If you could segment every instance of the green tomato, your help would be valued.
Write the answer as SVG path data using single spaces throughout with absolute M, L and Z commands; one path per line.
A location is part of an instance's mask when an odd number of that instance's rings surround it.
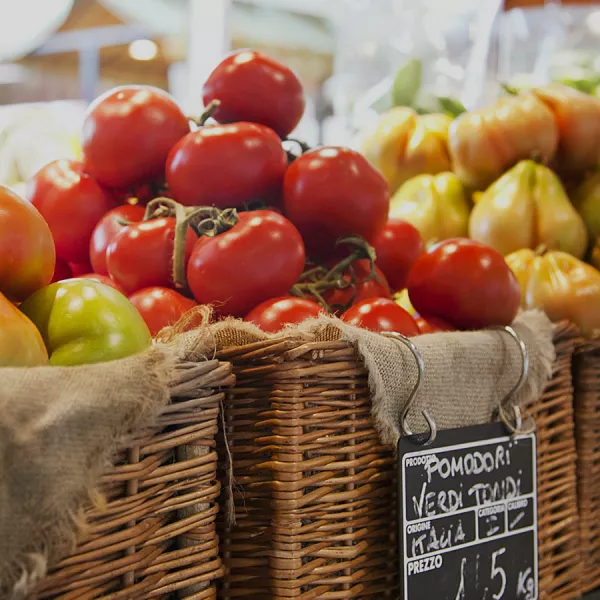
M 152 339 L 148 328 L 141 316 L 125 296 L 109 286 L 92 280 L 80 279 L 71 279 L 52 284 L 37 291 L 21 304 L 20 308 L 39 329 L 50 356 L 50 364 L 64 366 L 97 363 L 123 358 L 137 353 L 150 346 Z

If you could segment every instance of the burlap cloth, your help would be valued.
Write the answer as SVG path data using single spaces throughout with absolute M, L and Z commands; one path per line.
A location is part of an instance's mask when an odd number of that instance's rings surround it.
M 48 567 L 67 551 L 81 525 L 81 506 L 94 495 L 98 477 L 110 464 L 114 448 L 122 440 L 150 424 L 168 400 L 194 385 L 193 363 L 213 357 L 218 349 L 249 343 L 268 337 L 253 326 L 230 319 L 179 335 L 182 325 L 163 332 L 160 343 L 145 353 L 124 360 L 89 366 L 66 368 L 0 369 L 0 598 L 24 598 Z M 425 335 L 413 340 L 425 362 L 425 379 L 409 420 L 416 432 L 424 428 L 419 408 L 426 406 L 440 429 L 487 422 L 495 409 L 521 376 L 521 354 L 514 340 L 500 331 Z M 338 320 L 323 317 L 277 335 L 309 340 L 340 339 L 355 344 L 369 371 L 375 424 L 384 443 L 395 443 L 399 435 L 399 415 L 417 379 L 417 363 L 409 349 L 393 340 L 345 325 Z M 513 326 L 528 349 L 530 360 L 529 376 L 516 401 L 524 405 L 537 399 L 550 375 L 553 358 L 552 325 L 540 312 L 522 314 Z M 204 311 L 205 324 L 210 316 Z

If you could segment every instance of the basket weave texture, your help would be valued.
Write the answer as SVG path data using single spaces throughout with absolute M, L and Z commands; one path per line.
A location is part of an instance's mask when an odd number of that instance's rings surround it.
M 398 598 L 398 573 L 395 462 L 391 448 L 382 446 L 370 419 L 371 403 L 366 371 L 354 348 L 345 342 L 326 341 L 308 342 L 292 338 L 262 341 L 221 351 L 218 358 L 232 362 L 238 384 L 227 392 L 225 407 L 225 431 L 233 465 L 232 501 L 235 507 L 236 523 L 230 527 L 221 522 L 221 549 L 226 571 L 219 597 L 225 600 L 240 598 L 284 600 L 291 599 L 312 600 Z M 557 326 L 555 340 L 557 355 L 553 378 L 538 404 L 529 411 L 538 424 L 540 599 L 576 598 L 579 585 L 578 523 L 575 493 L 575 453 L 571 367 L 575 331 L 568 326 Z
M 589 341 L 581 344 L 576 350 L 575 371 L 575 418 L 577 438 L 578 468 L 578 495 L 581 531 L 581 552 L 583 564 L 583 591 L 587 592 L 600 587 L 600 341 Z
M 215 436 L 217 432 L 219 409 L 225 394 L 218 389 L 233 382 L 230 364 L 214 360 L 205 362 L 202 385 L 192 398 L 182 398 L 165 407 L 152 430 L 145 431 L 136 440 L 131 440 L 120 449 L 116 463 L 102 478 L 100 490 L 105 499 L 105 506 L 89 506 L 85 511 L 86 527 L 75 551 L 56 566 L 37 591 L 34 598 L 127 600 L 153 598 L 178 597 L 198 600 L 216 598 L 216 581 L 224 574 L 215 526 L 220 486 L 216 476 L 217 458 Z
M 537 451 L 539 580 L 539 600 L 572 600 L 580 596 L 582 580 L 581 555 L 577 498 L 576 450 L 573 401 L 572 360 L 579 333 L 573 325 L 562 323 L 555 327 L 556 360 L 553 367 L 553 377 L 547 386 L 540 401 L 529 408 L 525 413 L 536 420 Z

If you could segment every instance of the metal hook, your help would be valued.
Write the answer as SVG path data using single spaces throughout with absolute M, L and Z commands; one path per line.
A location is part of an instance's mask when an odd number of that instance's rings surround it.
M 513 328 L 509 326 L 503 327 L 495 327 L 494 329 L 508 333 L 515 341 L 518 345 L 521 352 L 522 360 L 522 367 L 519 379 L 513 388 L 500 403 L 497 414 L 511 432 L 513 437 L 522 434 L 530 433 L 535 430 L 535 425 L 529 427 L 524 430 L 521 411 L 519 406 L 515 404 L 511 404 L 514 418 L 514 426 L 511 422 L 506 410 L 506 405 L 523 386 L 525 384 L 529 371 L 529 355 L 525 344 Z
M 395 332 L 381 332 L 384 336 L 400 342 L 410 349 L 416 360 L 418 368 L 418 374 L 417 381 L 401 413 L 400 422 L 400 428 L 403 435 L 408 436 L 414 435 L 407 424 L 407 417 L 410 410 L 422 385 L 423 381 L 425 368 L 423 360 L 415 344 L 409 339 L 402 335 Z M 415 442 L 416 444 L 424 446 L 430 445 L 436 439 L 437 433 L 437 425 L 426 409 L 422 409 L 422 415 L 429 427 L 429 436 L 423 441 Z

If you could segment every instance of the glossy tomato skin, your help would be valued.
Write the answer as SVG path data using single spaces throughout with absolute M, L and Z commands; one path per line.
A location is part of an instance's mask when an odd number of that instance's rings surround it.
M 89 260 L 89 248 L 90 238 L 97 223 L 108 211 L 116 206 L 116 202 L 111 194 L 100 186 L 94 179 L 84 172 L 82 163 L 67 159 L 61 159 L 50 163 L 37 172 L 29 184 L 27 190 L 28 199 L 40 212 L 50 227 L 55 243 L 57 256 L 65 261 L 78 263 Z
M 253 308 L 266 300 L 286 294 L 294 284 L 304 269 L 305 251 L 300 234 L 286 218 L 274 212 L 261 210 L 241 213 L 237 224 L 229 230 L 213 238 L 199 238 L 188 264 L 188 285 L 199 304 L 214 304 L 220 314 L 243 317 Z
M 396 332 L 408 337 L 416 336 L 420 334 L 417 324 L 410 314 L 391 300 L 387 298 L 371 298 L 354 305 L 342 315 L 342 320 L 354 326 L 377 332 Z
M 421 334 L 455 331 L 455 328 L 451 324 L 438 317 L 426 316 L 428 317 L 416 316 L 415 320 Z
M 138 311 L 146 323 L 153 337 L 161 330 L 165 327 L 175 324 L 181 317 L 184 314 L 196 305 L 194 301 L 185 297 L 174 290 L 160 287 L 152 287 L 143 289 L 131 295 L 128 299 Z
M 404 289 L 408 278 L 408 274 L 413 264 L 426 249 L 420 233 L 411 223 L 397 219 L 390 219 L 374 240 L 373 244 L 377 257 L 376 263 L 384 273 L 392 290 L 397 291 Z
M 313 301 L 298 297 L 287 296 L 268 300 L 262 303 L 250 311 L 243 320 L 248 322 L 252 322 L 265 332 L 270 333 L 278 332 L 288 324 L 297 324 L 307 319 L 314 318 L 318 316 L 324 312 L 323 308 Z
M 189 131 L 189 121 L 175 102 L 166 92 L 154 87 L 130 85 L 113 89 L 96 99 L 87 110 L 82 131 L 82 144 L 86 167 L 92 176 L 102 184 L 112 188 L 126 188 L 145 183 L 162 175 L 167 156 L 172 147 Z
M 127 222 L 132 223 L 141 221 L 145 213 L 144 207 L 137 205 L 124 205 L 112 209 L 102 217 L 95 227 L 90 240 L 89 253 L 91 266 L 95 273 L 106 275 L 108 271 L 106 264 L 106 252 L 109 245 L 117 233 L 119 233 L 124 227 L 123 222 Z
M 173 287 L 173 263 L 174 239 L 176 222 L 174 218 L 168 217 L 133 224 L 126 227 L 114 237 L 107 249 L 106 262 L 109 275 L 124 291 L 128 295 L 147 287 Z M 186 265 L 197 238 L 190 228 L 186 240 Z
M 360 259 L 352 263 L 352 268 L 354 271 L 354 280 L 358 282 L 364 281 L 364 283 L 357 283 L 355 295 L 352 288 L 336 289 L 329 290 L 323 293 L 323 297 L 329 305 L 335 308 L 338 306 L 344 306 L 351 302 L 355 305 L 367 299 L 376 297 L 381 298 L 391 298 L 391 292 L 385 276 L 376 264 L 375 269 L 376 277 L 367 280 L 370 274 L 370 261 L 367 259 Z M 352 277 L 348 269 L 342 278 L 351 283 Z
M 20 309 L 39 329 L 50 357 L 50 364 L 66 366 L 103 362 L 126 357 L 146 349 L 151 343 L 150 333 L 142 318 L 125 296 L 110 287 L 98 282 L 86 279 L 73 279 L 55 283 L 36 292 L 21 305 Z
M 305 101 L 301 84 L 296 76 L 289 68 L 257 51 L 244 50 L 228 55 L 212 72 L 205 83 L 203 90 L 203 100 L 206 105 L 213 100 L 220 100 L 220 105 L 213 116 L 220 123 L 247 121 L 265 125 L 276 131 L 281 137 L 285 137 L 295 129 L 303 115 L 305 108 Z
M 346 148 L 336 147 L 324 147 L 307 153 L 297 158 L 289 167 L 284 178 L 283 212 L 296 226 L 302 235 L 309 254 L 326 255 L 332 251 L 337 240 L 342 236 L 359 235 L 371 243 L 387 222 L 389 203 L 388 185 L 382 175 L 359 153 Z
M 0 186 L 0 292 L 13 302 L 21 301 L 38 289 L 48 284 L 52 279 L 55 267 L 55 248 L 51 232 L 47 224 L 36 208 L 5 186 Z
M 517 313 L 520 301 L 520 289 L 517 281 L 501 254 L 486 245 L 467 239 L 457 238 L 440 243 L 418 259 L 410 272 L 407 287 L 411 303 L 419 314 L 439 317 L 454 325 L 457 329 L 477 329 L 496 325 L 501 326 L 509 325 L 514 319 Z
M 33 323 L 16 307 L 0 293 L 0 367 L 33 367 L 48 364 L 48 355 L 45 345 L 39 332 Z
M 124 290 L 113 280 L 108 276 L 102 274 L 94 273 L 86 273 L 81 275 L 77 275 L 71 278 L 78 279 L 86 279 L 96 281 L 103 284 L 113 288 L 123 294 L 124 294 Z
M 182 204 L 189 206 L 214 205 L 221 208 L 238 207 L 244 203 L 258 198 L 271 196 L 281 188 L 287 165 L 287 156 L 276 133 L 267 127 L 253 123 L 242 122 L 226 125 L 209 125 L 187 135 L 174 146 L 167 160 L 166 175 L 169 188 L 175 199 Z

